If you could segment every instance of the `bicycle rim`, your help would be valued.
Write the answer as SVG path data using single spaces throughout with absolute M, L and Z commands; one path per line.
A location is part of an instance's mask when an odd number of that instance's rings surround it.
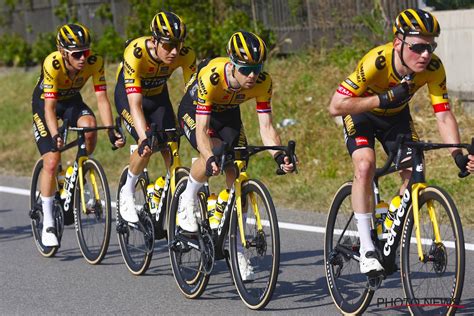
M 418 257 L 413 218 L 413 210 L 411 206 L 406 220 L 402 244 L 401 271 L 403 287 L 408 300 L 409 309 L 416 315 L 426 314 L 433 315 L 451 315 L 455 313 L 457 306 L 461 305 L 460 301 L 464 282 L 465 256 L 463 230 L 455 204 L 448 194 L 442 189 L 437 187 L 429 187 L 421 192 L 419 199 L 420 215 L 420 229 L 423 253 L 426 259 L 422 263 Z M 428 206 L 430 202 L 435 212 L 441 239 L 440 243 L 435 242 L 435 236 L 432 223 L 428 214 Z
M 77 237 L 81 251 L 86 261 L 91 264 L 98 264 L 105 256 L 109 245 L 111 224 L 111 207 L 110 194 L 107 180 L 103 169 L 99 163 L 93 159 L 87 159 L 83 164 L 82 168 L 83 172 L 83 180 L 84 188 L 83 192 L 84 200 L 81 199 L 81 191 L 79 181 L 79 177 L 76 182 L 74 198 L 74 211 Z
M 178 230 L 177 221 L 177 215 L 179 196 L 184 192 L 188 178 L 185 176 L 180 179 L 177 185 L 172 201 L 169 214 L 168 239 L 170 243 L 169 250 L 170 260 L 174 277 L 180 291 L 188 298 L 194 299 L 200 297 L 204 291 L 208 283 L 210 276 L 203 272 L 201 254 L 200 250 L 190 246 L 177 234 Z M 200 207 L 203 208 L 205 204 L 200 199 Z M 197 243 L 196 237 L 194 241 L 190 240 L 193 244 Z
M 329 212 L 326 227 L 324 255 L 325 259 L 325 270 L 329 290 L 335 304 L 342 313 L 357 315 L 362 314 L 370 303 L 373 296 L 374 292 L 367 288 L 367 277 L 360 273 L 359 261 L 355 259 L 347 253 L 358 253 L 360 245 L 360 241 L 358 236 L 356 223 L 353 214 L 351 202 L 351 196 L 352 182 L 347 182 L 340 187 L 333 200 Z M 343 253 L 337 249 L 347 250 L 346 254 Z
M 128 168 L 125 168 L 121 176 L 117 196 L 117 231 L 119 244 L 124 261 L 129 271 L 134 275 L 140 275 L 145 273 L 149 267 L 152 259 L 154 247 L 154 225 L 148 210 L 146 195 L 146 188 L 149 183 L 143 172 L 139 177 L 135 187 L 134 201 L 137 212 L 139 214 L 140 224 L 125 222 L 120 216 L 120 191 L 126 180 Z
M 53 257 L 58 251 L 59 247 L 48 247 L 43 245 L 41 241 L 42 232 L 43 226 L 43 219 L 42 204 L 40 194 L 39 182 L 41 171 L 43 167 L 43 162 L 40 158 L 36 163 L 33 170 L 32 179 L 30 189 L 30 211 L 31 225 L 33 237 L 36 246 L 41 255 L 45 257 Z
M 238 229 L 238 222 L 236 209 L 232 210 L 230 229 L 230 249 L 232 273 L 237 290 L 241 298 L 250 309 L 261 309 L 265 307 L 271 299 L 277 281 L 279 268 L 280 256 L 280 247 L 278 221 L 272 199 L 268 190 L 263 183 L 257 180 L 248 180 L 242 186 L 242 204 L 243 212 L 247 211 L 247 218 L 243 225 L 247 247 L 241 247 L 242 243 Z M 246 265 L 241 258 L 239 263 L 239 253 L 246 259 Z M 251 279 L 244 280 L 245 276 L 249 274 L 250 269 Z

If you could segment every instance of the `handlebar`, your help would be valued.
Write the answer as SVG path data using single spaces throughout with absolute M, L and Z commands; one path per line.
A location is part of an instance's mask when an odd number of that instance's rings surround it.
M 295 169 L 293 170 L 297 173 L 298 171 L 296 167 L 297 158 L 296 157 L 295 150 L 296 144 L 294 140 L 289 141 L 287 146 L 247 146 L 230 148 L 228 144 L 224 141 L 219 147 L 213 148 L 213 153 L 217 158 L 219 168 L 221 171 L 221 175 L 223 172 L 224 166 L 227 162 L 232 161 L 236 159 L 241 160 L 248 160 L 252 156 L 262 151 L 273 150 L 284 151 L 285 155 L 289 157 L 290 163 L 293 163 Z M 283 175 L 286 174 L 282 169 L 278 168 L 275 172 L 279 175 Z
M 381 168 L 377 168 L 376 173 L 378 175 L 386 173 L 391 166 L 393 161 L 393 166 L 394 170 L 398 170 L 407 168 L 411 166 L 411 160 L 401 162 L 401 156 L 404 148 L 417 148 L 422 150 L 420 151 L 426 151 L 439 149 L 444 148 L 464 148 L 468 150 L 469 154 L 474 154 L 474 138 L 471 139 L 471 144 L 463 143 L 453 144 L 435 143 L 419 141 L 418 142 L 412 141 L 410 137 L 406 135 L 401 134 L 397 136 L 396 141 L 387 142 L 386 144 L 389 154 L 385 163 Z M 459 172 L 458 176 L 461 178 L 468 176 L 470 173 L 466 170 Z

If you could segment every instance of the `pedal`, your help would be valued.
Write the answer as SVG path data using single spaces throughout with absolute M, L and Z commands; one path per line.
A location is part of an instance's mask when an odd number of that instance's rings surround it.
M 370 276 L 368 276 L 368 279 L 366 287 L 370 290 L 373 291 L 377 290 L 380 286 L 382 282 L 385 278 L 385 273 L 384 275 L 383 271 L 379 271 L 378 274 L 379 275 L 373 274 Z

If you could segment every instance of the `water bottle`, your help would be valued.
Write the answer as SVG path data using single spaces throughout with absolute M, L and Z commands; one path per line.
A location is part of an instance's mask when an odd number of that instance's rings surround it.
M 375 208 L 376 226 L 377 235 L 380 240 L 384 238 L 383 234 L 384 232 L 383 228 L 383 224 L 385 220 L 388 213 L 389 207 L 389 206 L 385 201 L 381 200 L 376 206 Z
M 60 192 L 61 199 L 66 199 L 67 195 L 67 190 L 69 185 L 69 181 L 72 175 L 73 171 L 73 167 L 70 165 L 69 165 L 66 170 L 64 177 L 64 182 Z
M 157 206 L 154 202 L 153 197 L 154 199 L 154 185 L 155 184 L 151 183 L 147 185 L 147 198 L 149 205 L 151 214 L 155 214 L 157 211 Z
M 154 203 L 156 206 L 156 208 L 158 208 L 162 194 L 165 184 L 165 178 L 161 176 L 162 177 L 158 177 L 154 185 L 154 193 L 152 198 Z
M 391 228 L 397 212 L 399 207 L 401 203 L 401 196 L 397 195 L 391 201 L 389 207 L 389 211 L 385 219 L 384 223 L 384 227 L 386 231 L 389 231 Z
M 207 206 L 208 216 L 211 228 L 213 229 L 217 227 L 219 223 L 214 219 L 214 215 L 216 206 L 217 198 L 218 198 L 216 194 L 215 193 L 211 193 L 207 200 Z
M 227 189 L 223 189 L 219 194 L 216 203 L 215 209 L 213 215 L 209 220 L 211 228 L 213 229 L 218 227 L 222 218 L 227 202 L 229 195 L 229 190 Z
M 58 188 L 60 191 L 61 192 L 64 185 L 65 180 L 66 170 L 64 169 L 62 169 L 61 164 L 59 167 L 59 171 L 57 175 Z

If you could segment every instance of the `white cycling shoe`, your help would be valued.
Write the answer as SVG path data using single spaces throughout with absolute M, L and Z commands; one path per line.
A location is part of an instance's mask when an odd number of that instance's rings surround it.
M 42 232 L 41 241 L 44 246 L 50 247 L 54 247 L 59 246 L 59 243 L 56 234 L 56 229 L 53 227 L 43 227 Z
M 195 199 L 186 199 L 181 195 L 179 198 L 178 212 L 177 216 L 178 220 L 178 225 L 184 230 L 188 232 L 192 232 L 193 233 L 198 231 L 198 225 L 197 220 L 195 215 L 196 203 Z
M 238 257 L 238 261 L 240 273 L 243 281 L 245 282 L 249 282 L 255 280 L 255 276 L 253 268 L 250 263 L 250 261 L 246 259 L 243 253 L 239 252 L 237 253 Z
M 139 220 L 137 212 L 135 207 L 135 203 L 133 195 L 130 195 L 130 196 L 122 194 L 122 190 L 121 189 L 120 196 L 120 202 L 119 209 L 120 215 L 125 221 L 133 223 L 137 223 Z
M 374 251 L 368 251 L 363 254 L 361 254 L 360 259 L 360 267 L 361 273 L 365 274 L 369 276 L 373 275 L 377 275 L 381 273 L 384 269 L 380 262 L 380 260 L 377 255 L 378 254 Z

